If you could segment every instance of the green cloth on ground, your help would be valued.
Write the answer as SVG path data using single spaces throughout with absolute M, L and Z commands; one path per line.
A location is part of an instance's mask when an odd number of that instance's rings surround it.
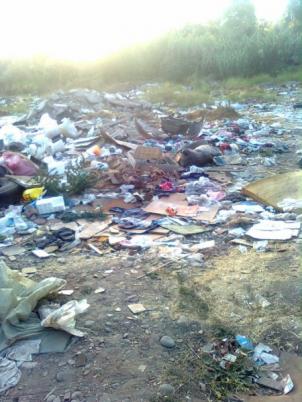
M 46 278 L 38 283 L 27 278 L 17 271 L 9 269 L 4 262 L 0 260 L 0 351 L 13 344 L 15 341 L 23 339 L 41 339 L 40 353 L 44 353 L 49 351 L 58 352 L 63 352 L 66 348 L 70 340 L 70 334 L 56 330 L 42 327 L 41 322 L 38 316 L 34 311 L 39 301 L 45 298 L 50 294 L 58 291 L 66 284 L 65 280 L 57 278 Z

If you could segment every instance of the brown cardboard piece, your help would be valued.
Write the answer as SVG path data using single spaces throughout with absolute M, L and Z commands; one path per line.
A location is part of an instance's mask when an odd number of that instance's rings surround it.
M 151 213 L 168 216 L 167 208 L 171 207 L 176 210 L 176 216 L 189 217 L 199 221 L 205 221 L 212 222 L 216 215 L 219 208 L 218 206 L 213 206 L 207 210 L 203 210 L 197 205 L 188 205 L 185 194 L 183 193 L 175 193 L 166 197 L 153 201 L 144 208 L 143 207 L 144 211 Z
M 110 142 L 120 146 L 124 148 L 134 150 L 137 148 L 137 144 L 129 143 L 131 142 L 121 141 L 116 139 L 112 137 L 109 133 L 104 130 L 102 132 L 103 137 L 109 141 Z
M 148 160 L 159 160 L 163 159 L 163 155 L 161 150 L 159 148 L 142 146 L 137 146 L 137 147 L 134 152 L 133 155 L 135 159 Z
M 298 200 L 302 200 L 302 171 L 300 170 L 273 176 L 268 178 L 256 181 L 248 185 L 242 189 L 242 193 L 248 196 L 257 201 L 263 202 L 264 204 L 273 206 L 276 210 L 283 210 L 277 205 L 286 198 L 289 198 Z
M 83 220 L 78 220 L 78 224 L 79 223 L 84 226 L 82 230 L 79 234 L 79 238 L 82 239 L 87 239 L 98 236 L 101 232 L 105 230 L 111 223 L 111 219 L 107 219 L 109 220 L 98 222 L 100 221 L 92 222 L 91 222 Z

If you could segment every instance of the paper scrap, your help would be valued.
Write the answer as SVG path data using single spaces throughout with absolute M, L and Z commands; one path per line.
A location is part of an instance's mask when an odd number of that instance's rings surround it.
M 146 309 L 142 304 L 138 303 L 139 304 L 129 304 L 128 307 L 130 311 L 134 314 L 138 314 L 143 312 L 147 310 Z
M 294 222 L 263 220 L 251 227 L 245 234 L 255 239 L 266 240 L 288 240 L 294 237 L 298 236 L 300 230 L 301 222 Z
M 99 288 L 97 288 L 94 292 L 95 294 L 104 293 L 105 291 L 105 289 L 101 287 Z
M 28 268 L 23 268 L 22 271 L 22 273 L 26 275 L 27 274 L 32 274 L 37 272 L 37 269 L 33 267 L 26 267 Z
M 39 249 L 34 249 L 36 250 L 32 250 L 32 253 L 36 256 L 40 258 L 46 258 L 50 257 L 50 254 L 49 254 L 43 250 Z

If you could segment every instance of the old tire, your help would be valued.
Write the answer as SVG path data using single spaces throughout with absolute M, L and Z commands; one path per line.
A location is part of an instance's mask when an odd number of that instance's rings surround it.
M 17 184 L 3 177 L 0 177 L 0 207 L 6 207 L 12 204 L 20 203 L 21 198 L 23 190 L 23 188 Z

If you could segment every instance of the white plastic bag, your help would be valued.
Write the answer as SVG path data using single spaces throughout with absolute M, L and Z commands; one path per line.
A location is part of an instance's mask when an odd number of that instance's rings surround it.
M 59 127 L 60 129 L 61 134 L 62 134 L 66 137 L 72 138 L 76 138 L 80 135 L 79 134 L 73 122 L 70 121 L 70 119 L 66 118 L 65 117 Z
M 12 143 L 20 143 L 24 145 L 26 145 L 27 137 L 25 133 L 18 128 L 10 124 L 8 124 L 3 126 L 0 130 L 0 137 L 3 141 L 4 146 L 7 147 Z
M 75 328 L 75 317 L 79 314 L 83 313 L 88 309 L 89 305 L 86 299 L 84 299 L 78 302 L 74 300 L 70 301 L 59 308 L 53 311 L 49 314 L 42 320 L 41 325 L 45 327 L 50 327 L 62 330 L 67 332 L 75 336 L 82 337 L 85 335 L 83 332 Z
M 61 133 L 59 126 L 57 123 L 57 121 L 51 118 L 48 114 L 49 113 L 44 113 L 41 117 L 38 127 L 43 130 L 45 135 L 49 138 L 52 139 Z

